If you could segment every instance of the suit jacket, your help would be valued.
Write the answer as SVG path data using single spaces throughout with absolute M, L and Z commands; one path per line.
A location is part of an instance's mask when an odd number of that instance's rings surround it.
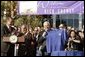
M 42 45 L 43 48 L 42 49 L 46 46 L 46 42 L 45 44 L 46 40 L 47 39 L 42 36 L 45 31 L 44 30 L 40 32 L 37 43 L 38 45 L 38 47 Z
M 18 56 L 26 56 L 24 55 L 29 56 L 35 56 L 35 48 L 36 50 L 35 43 L 35 39 L 32 38 L 32 34 L 31 33 L 27 33 L 29 34 L 25 35 L 25 42 L 20 44 L 19 45 Z M 19 36 L 23 36 L 24 34 L 23 33 L 19 33 L 18 37 Z M 32 41 L 34 44 L 33 46 L 31 43 Z
M 1 52 L 8 52 L 8 50 L 14 47 L 14 45 L 10 43 L 4 43 L 3 40 L 3 36 L 7 36 L 5 37 L 9 36 L 14 29 L 15 28 L 10 27 L 10 29 L 8 29 L 6 25 L 2 25 L 1 28 Z M 12 50 L 14 50 L 13 48 Z M 10 55 L 11 55 L 11 54 L 10 53 Z

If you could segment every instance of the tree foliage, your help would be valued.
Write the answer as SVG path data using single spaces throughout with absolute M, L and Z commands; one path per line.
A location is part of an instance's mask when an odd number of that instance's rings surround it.
M 17 1 L 1 1 L 1 15 L 2 19 L 1 17 L 1 22 L 4 23 L 3 21 L 4 13 L 5 8 L 6 10 L 6 16 L 10 16 L 11 18 L 11 11 L 15 12 L 13 14 L 14 19 L 13 17 L 14 21 L 14 25 L 16 26 L 19 26 L 23 24 L 27 24 L 29 26 L 33 27 L 33 28 L 37 26 L 42 26 L 42 18 L 44 18 L 40 15 L 29 15 L 31 16 L 27 15 L 17 15 L 17 9 L 16 11 L 17 7 Z

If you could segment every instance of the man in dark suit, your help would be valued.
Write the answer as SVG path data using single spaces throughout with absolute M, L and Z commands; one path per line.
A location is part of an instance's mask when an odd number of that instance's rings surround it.
M 43 32 L 42 30 L 40 36 L 38 40 L 39 48 L 39 52 L 37 53 L 41 54 L 40 53 L 42 54 L 37 56 L 48 56 L 50 54 L 47 54 L 46 45 L 46 36 L 49 34 L 47 32 L 48 30 L 51 31 L 50 23 L 47 21 L 46 22 L 45 21 L 43 25 L 44 27 Z
M 23 24 L 21 27 L 21 30 L 18 36 L 24 36 L 25 40 L 25 42 L 20 44 L 19 45 L 18 56 L 35 56 L 35 39 L 32 38 L 32 35 L 29 31 L 27 25 Z
M 3 42 L 3 36 L 7 37 L 11 37 L 10 36 L 12 32 L 13 30 L 14 32 L 14 28 L 12 26 L 11 28 L 12 21 L 13 21 L 11 17 L 8 17 L 6 20 L 6 24 L 3 24 L 1 27 L 1 56 L 13 56 L 14 48 L 14 44 L 10 43 L 7 43 Z
M 52 56 L 56 55 L 57 57 L 57 51 L 63 51 L 65 48 L 65 44 L 67 40 L 66 33 L 66 31 L 62 29 L 55 29 L 51 28 L 50 24 L 47 20 L 46 23 L 45 21 L 43 25 L 44 27 L 44 31 L 41 38 L 39 40 L 40 42 L 44 41 L 43 42 L 40 48 L 41 48 L 42 52 L 42 57 L 43 55 L 46 56 L 49 55 L 47 56 Z M 56 50 L 56 54 L 55 52 Z

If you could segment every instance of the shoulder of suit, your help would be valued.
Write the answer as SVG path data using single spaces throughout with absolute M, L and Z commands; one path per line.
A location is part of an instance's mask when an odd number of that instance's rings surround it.
M 0 26 L 3 27 L 7 25 L 3 24 Z
M 7 27 L 5 24 L 2 24 L 1 27 L 3 29 Z

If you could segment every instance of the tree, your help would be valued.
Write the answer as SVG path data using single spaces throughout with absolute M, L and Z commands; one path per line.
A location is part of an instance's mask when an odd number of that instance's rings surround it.
M 41 15 L 29 15 L 31 16 L 27 15 L 17 15 L 17 1 L 1 1 L 1 14 L 2 20 L 1 18 L 1 23 L 4 23 L 3 19 L 4 15 L 4 11 L 6 8 L 6 16 L 8 16 L 13 17 L 14 21 L 14 25 L 17 26 L 19 26 L 23 24 L 26 24 L 34 28 L 34 27 L 38 26 L 42 26 L 42 20 L 43 16 Z

